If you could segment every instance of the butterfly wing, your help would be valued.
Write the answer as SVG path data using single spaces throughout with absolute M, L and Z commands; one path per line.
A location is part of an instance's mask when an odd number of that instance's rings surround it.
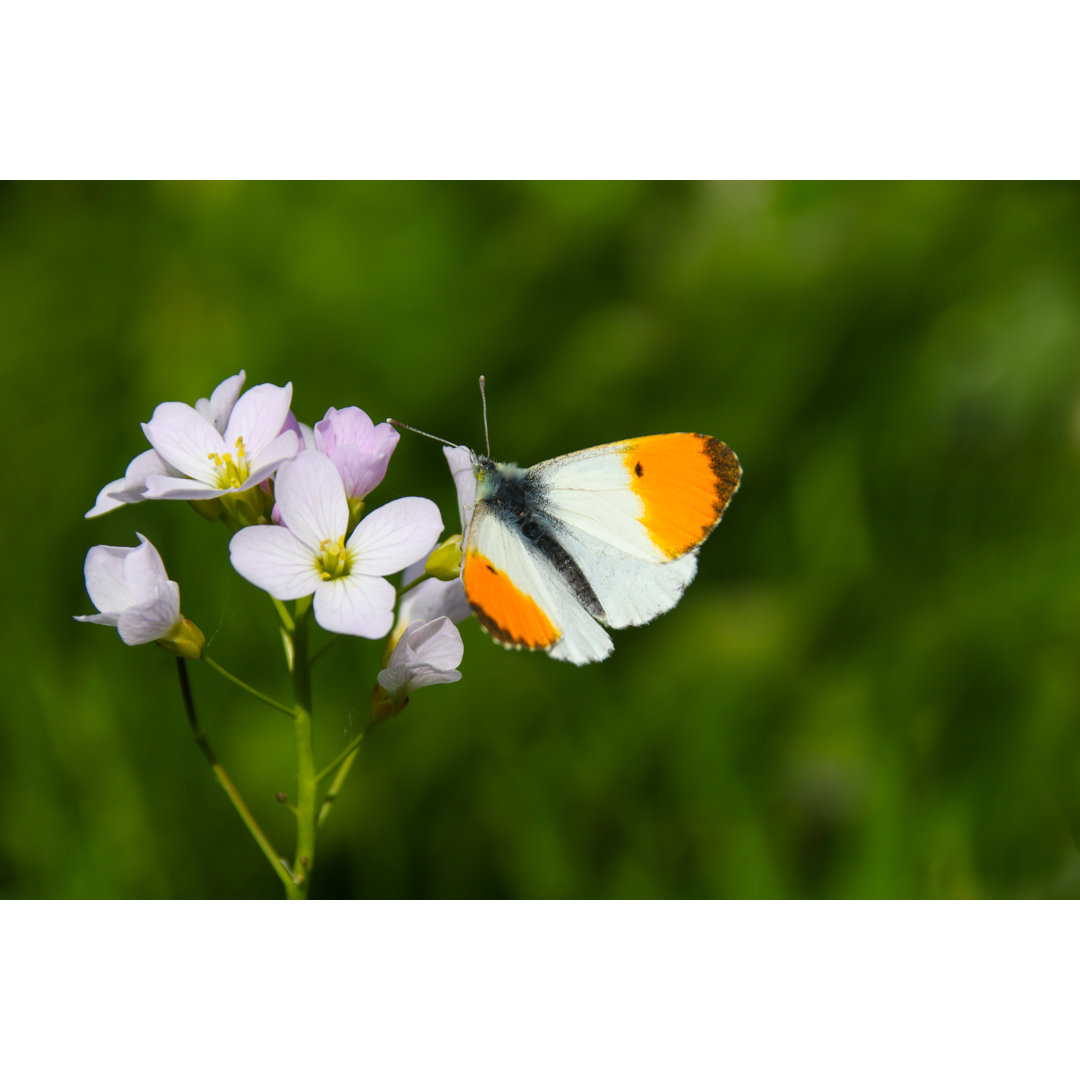
M 737 456 L 722 442 L 705 435 L 681 433 L 625 440 L 596 447 L 541 463 L 528 472 L 543 486 L 545 510 L 557 530 L 559 541 L 589 582 L 603 610 L 601 621 L 614 628 L 643 624 L 676 605 L 696 572 L 697 550 L 719 522 L 742 478 Z

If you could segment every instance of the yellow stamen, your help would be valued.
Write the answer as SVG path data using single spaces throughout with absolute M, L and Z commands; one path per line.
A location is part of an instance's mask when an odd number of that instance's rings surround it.
M 236 453 L 236 460 L 229 451 L 223 455 L 213 452 L 208 455 L 208 459 L 215 465 L 218 471 L 217 482 L 218 487 L 224 489 L 241 487 L 251 473 L 242 436 L 238 436 L 235 443 Z
M 350 571 L 351 563 L 351 554 L 345 544 L 345 538 L 343 534 L 337 541 L 327 540 L 323 541 L 320 546 L 320 553 L 317 560 L 317 566 L 322 580 L 327 581 L 347 576 Z

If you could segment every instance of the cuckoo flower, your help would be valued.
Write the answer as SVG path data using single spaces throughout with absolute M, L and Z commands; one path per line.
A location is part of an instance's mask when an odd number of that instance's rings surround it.
M 158 640 L 182 656 L 197 659 L 206 640 L 201 632 L 180 614 L 179 585 L 169 579 L 159 553 L 143 535 L 137 533 L 140 543 L 136 548 L 97 546 L 88 551 L 84 569 L 87 592 L 100 613 L 96 615 L 75 616 L 76 620 L 116 627 L 121 638 L 129 646 Z
M 377 487 L 385 475 L 390 457 L 400 438 L 399 433 L 388 423 L 373 424 L 368 415 L 356 406 L 340 410 L 329 408 L 323 420 L 314 427 L 314 448 L 328 456 L 334 463 L 341 475 L 349 500 L 360 500 Z
M 155 450 L 151 449 L 136 456 L 127 467 L 124 477 L 105 486 L 99 494 L 94 506 L 84 516 L 88 518 L 99 516 L 124 504 L 139 502 L 146 498 L 147 478 L 152 475 L 179 477 L 180 473 L 174 468 Z M 220 434 L 224 431 L 245 379 L 245 371 L 241 372 L 225 380 L 213 391 L 209 399 L 199 398 L 194 409 L 213 425 Z
M 143 425 L 144 432 L 158 454 L 180 475 L 151 475 L 147 477 L 145 498 L 154 499 L 210 499 L 249 489 L 265 480 L 284 462 L 295 456 L 299 441 L 294 430 L 283 430 L 289 413 L 292 387 L 290 382 L 284 388 L 265 383 L 254 387 L 240 397 L 231 411 L 223 433 L 198 410 L 179 402 L 167 402 L 158 406 L 149 422 Z
M 462 677 L 457 669 L 463 657 L 463 644 L 460 634 L 449 617 L 441 616 L 435 619 L 414 621 L 408 626 L 395 647 L 386 666 L 377 676 L 378 686 L 373 695 L 373 709 L 377 719 L 387 719 L 401 711 L 413 691 L 426 686 L 458 681 Z
M 242 576 L 280 601 L 314 595 L 315 621 L 329 631 L 380 639 L 391 630 L 396 591 L 383 577 L 401 570 L 431 548 L 443 528 L 439 511 L 432 501 L 416 497 L 401 498 L 370 512 L 348 536 L 349 506 L 341 477 L 330 458 L 316 451 L 306 451 L 279 469 L 274 485 L 282 525 L 257 525 L 240 530 L 229 545 L 233 566 Z

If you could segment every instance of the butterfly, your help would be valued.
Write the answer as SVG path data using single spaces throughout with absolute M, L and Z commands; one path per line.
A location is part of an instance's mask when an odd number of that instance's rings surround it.
M 614 647 L 605 629 L 642 625 L 674 607 L 696 574 L 698 549 L 716 526 L 740 484 L 741 468 L 735 453 L 720 440 L 703 434 L 674 433 L 621 440 L 553 458 L 527 469 L 494 461 L 463 446 L 443 447 L 458 490 L 464 528 L 462 578 L 467 599 L 486 632 L 503 646 L 546 651 L 551 657 L 580 665 L 605 659 Z

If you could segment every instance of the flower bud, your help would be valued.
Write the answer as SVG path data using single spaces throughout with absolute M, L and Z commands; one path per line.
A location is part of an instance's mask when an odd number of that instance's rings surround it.
M 436 547 L 429 556 L 424 567 L 424 572 L 432 577 L 442 581 L 450 581 L 456 579 L 460 574 L 462 559 L 462 536 L 458 534 L 448 538 Z

